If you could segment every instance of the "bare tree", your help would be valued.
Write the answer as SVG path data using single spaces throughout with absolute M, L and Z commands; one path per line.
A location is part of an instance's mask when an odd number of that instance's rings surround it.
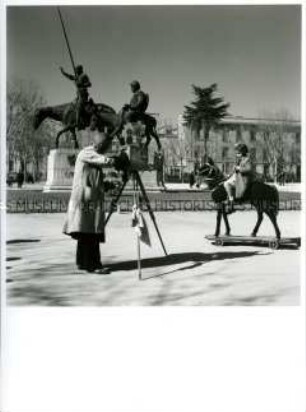
M 179 137 L 177 130 L 177 126 L 172 123 L 165 124 L 165 133 L 167 137 L 163 143 L 164 147 L 165 159 L 165 163 L 167 167 L 178 167 L 180 170 L 180 180 L 183 181 L 184 169 L 188 161 L 193 155 L 192 148 L 192 144 L 190 135 L 185 133 L 183 137 Z
M 180 179 L 182 182 L 183 178 L 183 169 L 185 164 L 186 156 L 185 145 L 184 141 L 182 141 L 178 139 L 168 139 L 167 150 L 167 166 L 179 167 L 180 169 Z
M 34 130 L 33 123 L 33 119 L 35 111 L 38 107 L 45 104 L 42 94 L 38 86 L 32 82 L 16 79 L 8 84 L 7 101 L 7 119 L 6 130 L 7 148 L 10 158 L 15 161 L 18 160 L 26 178 L 27 172 L 27 167 L 30 162 L 34 164 L 36 177 L 39 177 L 39 166 L 42 160 L 51 147 L 52 139 L 54 135 L 52 124 L 47 122 L 37 131 Z
M 263 159 L 264 163 L 269 170 L 272 171 L 272 179 L 276 182 L 280 176 L 284 174 L 285 167 L 290 161 L 289 156 L 292 163 L 293 159 L 297 161 L 295 154 L 299 151 L 294 149 L 292 143 L 292 139 L 289 139 L 289 133 L 291 129 L 290 124 L 293 119 L 291 114 L 286 109 L 275 113 L 267 112 L 260 113 L 262 118 L 267 119 L 261 124 L 259 129 L 262 137 L 261 142 L 263 153 Z

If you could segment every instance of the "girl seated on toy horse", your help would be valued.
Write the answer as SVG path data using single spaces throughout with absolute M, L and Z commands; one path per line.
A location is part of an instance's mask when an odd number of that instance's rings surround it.
M 228 179 L 224 182 L 224 186 L 226 191 L 228 195 L 228 213 L 234 212 L 234 199 L 241 199 L 243 196 L 250 182 L 253 180 L 252 165 L 250 158 L 248 154 L 248 148 L 244 143 L 240 143 L 235 145 L 236 155 L 236 164 L 232 173 Z

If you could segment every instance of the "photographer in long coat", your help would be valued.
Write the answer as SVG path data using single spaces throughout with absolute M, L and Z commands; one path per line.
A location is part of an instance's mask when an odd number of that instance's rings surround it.
M 109 273 L 108 269 L 102 267 L 100 255 L 99 244 L 105 241 L 104 221 L 105 217 L 104 202 L 104 193 L 103 168 L 113 166 L 115 160 L 104 155 L 106 136 L 97 132 L 94 136 L 94 144 L 81 150 L 76 160 L 72 191 L 68 207 L 68 210 L 63 230 L 64 233 L 77 240 L 76 265 L 81 270 L 103 274 Z

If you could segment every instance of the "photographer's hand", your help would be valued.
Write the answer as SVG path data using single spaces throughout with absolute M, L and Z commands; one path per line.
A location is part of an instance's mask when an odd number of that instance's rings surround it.
M 125 152 L 122 152 L 120 155 L 113 158 L 114 160 L 114 166 L 116 170 L 121 171 L 126 171 L 129 167 L 130 166 L 129 159 Z
M 115 159 L 111 157 L 107 157 L 107 165 L 111 166 L 112 168 L 115 164 Z

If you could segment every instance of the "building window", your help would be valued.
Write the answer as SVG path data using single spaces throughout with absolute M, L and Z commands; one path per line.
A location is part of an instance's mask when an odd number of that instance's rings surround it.
M 228 155 L 229 149 L 226 147 L 225 146 L 222 150 L 222 157 L 223 159 L 227 159 L 228 157 Z
M 268 152 L 266 148 L 263 148 L 263 161 L 266 163 L 268 163 Z
M 227 175 L 231 173 L 232 172 L 232 168 L 230 163 L 228 162 L 224 162 L 222 165 L 222 172 Z
M 255 142 L 256 140 L 256 131 L 254 127 L 253 126 L 250 130 L 250 142 Z
M 9 171 L 13 171 L 14 167 L 14 163 L 13 159 L 9 159 L 9 165 L 8 169 Z
M 256 160 L 256 148 L 251 148 L 250 151 L 250 157 L 251 161 L 255 162 Z
M 223 139 L 223 143 L 228 143 L 229 137 L 229 131 L 227 129 L 223 129 L 222 134 Z
M 242 141 L 242 134 L 241 127 L 237 127 L 236 132 L 236 142 L 238 143 Z
M 263 168 L 263 173 L 265 180 L 268 180 L 269 178 L 270 172 L 269 174 L 270 167 L 269 163 L 264 163 Z

